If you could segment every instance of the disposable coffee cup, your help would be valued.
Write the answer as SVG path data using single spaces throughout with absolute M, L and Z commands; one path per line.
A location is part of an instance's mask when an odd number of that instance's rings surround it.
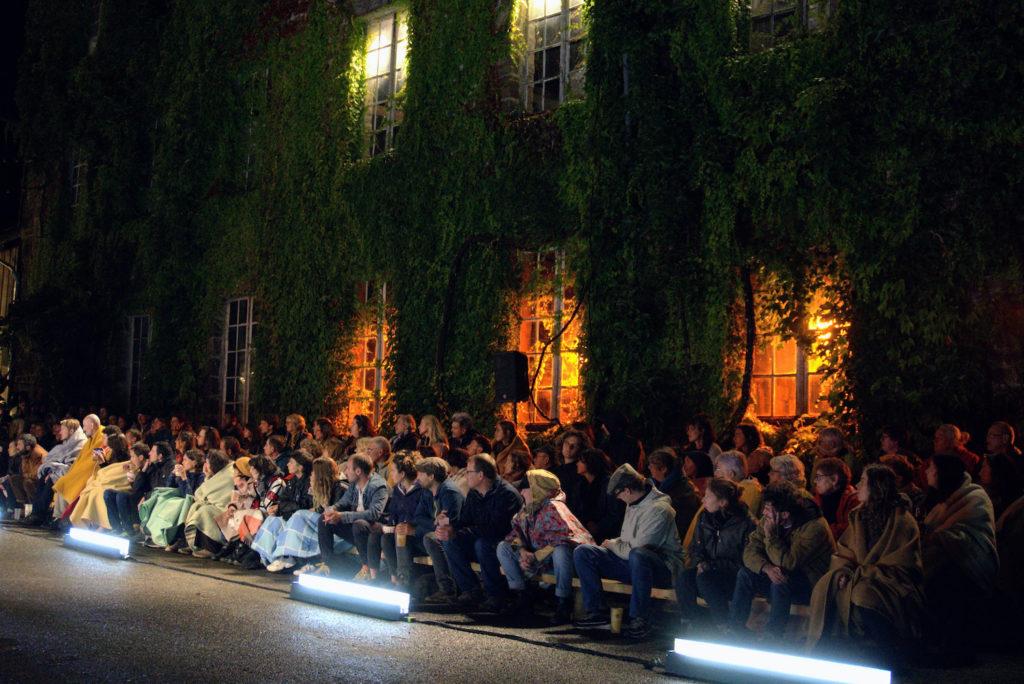
M 610 628 L 612 634 L 619 634 L 621 633 L 624 610 L 622 607 L 615 607 L 610 610 Z
M 21 508 L 17 508 L 15 509 L 14 510 L 14 515 L 13 519 L 16 520 L 20 520 L 22 517 L 22 510 Z
M 24 507 L 24 513 L 26 517 L 30 516 L 32 514 L 33 506 L 31 503 L 27 503 Z
M 404 548 L 406 545 L 406 539 L 407 535 L 402 532 L 396 532 L 395 539 L 396 543 L 396 547 L 400 548 Z
M 384 534 L 393 534 L 395 531 L 395 527 L 393 526 L 384 525 L 382 530 Z

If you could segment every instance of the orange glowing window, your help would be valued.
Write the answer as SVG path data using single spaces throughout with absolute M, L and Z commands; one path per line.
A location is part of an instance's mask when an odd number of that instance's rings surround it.
M 520 423 L 544 421 L 548 418 L 567 423 L 578 419 L 582 413 L 582 401 L 580 391 L 580 368 L 582 360 L 580 347 L 581 313 L 569 320 L 576 308 L 576 294 L 574 285 L 566 273 L 564 254 L 554 249 L 538 252 L 523 252 L 520 257 L 524 284 L 528 292 L 520 301 L 515 322 L 517 349 L 525 354 L 529 361 L 529 377 L 533 385 L 533 402 L 522 402 L 517 407 L 517 417 Z M 558 338 L 553 338 L 564 325 L 565 329 Z
M 357 298 L 361 306 L 358 316 L 358 327 L 355 339 L 349 353 L 352 372 L 349 382 L 349 394 L 346 414 L 341 417 L 346 426 L 353 415 L 362 414 L 369 416 L 375 426 L 380 424 L 383 399 L 387 396 L 384 372 L 387 345 L 386 312 L 386 284 L 378 286 L 371 282 L 361 283 L 357 291 Z
M 793 339 L 785 340 L 780 336 L 771 336 L 755 349 L 751 396 L 758 416 L 764 418 L 790 418 L 805 414 L 814 416 L 831 409 L 827 397 L 829 385 L 822 370 L 822 359 L 811 349 Z M 833 321 L 814 314 L 808 318 L 808 329 L 820 342 L 829 339 L 833 333 Z M 812 310 L 820 310 L 821 302 L 820 296 L 812 306 Z

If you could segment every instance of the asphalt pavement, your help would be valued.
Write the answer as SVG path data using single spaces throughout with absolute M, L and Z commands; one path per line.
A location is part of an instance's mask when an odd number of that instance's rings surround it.
M 671 631 L 646 643 L 627 643 L 606 633 L 581 634 L 568 627 L 550 628 L 542 622 L 512 626 L 455 612 L 414 612 L 411 621 L 390 622 L 337 611 L 288 599 L 291 576 L 247 571 L 220 563 L 140 548 L 129 561 L 112 560 L 64 547 L 58 537 L 45 531 L 0 524 L 0 682 L 103 682 L 150 681 L 229 682 L 324 682 L 613 682 L 684 681 L 666 676 L 657 663 L 671 646 Z M 1024 652 L 984 655 L 980 666 L 965 670 L 914 670 L 900 680 L 920 684 L 1007 682 L 1024 681 Z

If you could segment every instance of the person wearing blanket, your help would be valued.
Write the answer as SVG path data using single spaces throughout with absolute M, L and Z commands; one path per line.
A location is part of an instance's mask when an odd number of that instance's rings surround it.
M 199 449 L 193 448 L 183 453 L 181 463 L 175 465 L 170 476 L 163 487 L 156 488 L 138 508 L 141 524 L 149 539 L 145 546 L 152 548 L 162 548 L 167 551 L 174 552 L 184 545 L 183 527 L 185 518 L 192 504 L 196 490 L 204 483 L 207 472 L 217 473 L 227 465 L 227 458 L 222 454 L 209 458 Z
M 926 640 L 935 651 L 933 655 L 936 660 L 951 665 L 969 664 L 974 658 L 971 637 L 973 627 L 983 619 L 976 609 L 993 590 L 999 566 L 995 536 L 994 506 L 982 486 L 973 483 L 960 455 L 935 454 L 925 470 L 929 489 L 928 502 L 934 504 L 921 525 L 922 554 L 927 602 L 930 615 L 927 624 L 934 632 L 926 635 Z
M 839 539 L 829 569 L 816 584 L 811 599 L 807 646 L 809 650 L 832 639 L 872 639 L 888 664 L 893 664 L 901 644 L 918 635 L 924 600 L 921 589 L 923 577 L 919 528 L 910 511 L 912 504 L 899 490 L 896 475 L 888 466 L 875 464 L 865 469 L 855 490 L 860 506 L 850 513 L 847 527 Z
M 278 480 L 282 483 L 279 496 L 276 502 L 268 504 L 265 517 L 252 539 L 250 545 L 252 550 L 256 555 L 255 559 L 250 559 L 250 563 L 258 561 L 252 568 L 259 567 L 272 550 L 277 536 L 283 529 L 286 522 L 297 511 L 310 508 L 312 504 L 310 493 L 310 473 L 312 460 L 308 451 L 301 449 L 291 452 L 287 461 L 288 475 Z M 274 572 L 285 568 L 279 566 Z
M 226 511 L 231 500 L 234 489 L 233 479 L 235 468 L 225 466 L 229 462 L 225 453 L 219 450 L 212 449 L 207 453 L 206 478 L 202 485 L 195 491 L 193 502 L 184 520 L 184 533 L 187 546 L 182 546 L 179 551 L 187 554 L 202 551 L 197 557 L 212 557 L 214 551 L 219 549 L 225 540 L 217 522 L 217 517 Z M 216 461 L 226 464 L 218 472 L 213 472 L 212 464 Z
M 104 490 L 114 490 L 120 492 L 131 492 L 131 483 L 128 477 L 128 468 L 129 453 L 126 439 L 120 434 L 108 434 L 106 438 L 106 448 L 102 453 L 96 452 L 98 468 L 88 481 L 80 493 L 76 504 L 70 515 L 69 519 L 73 526 L 111 528 L 104 498 Z
M 68 505 L 76 500 L 86 484 L 98 467 L 94 455 L 95 450 L 104 448 L 106 436 L 99 418 L 94 414 L 89 414 L 82 420 L 82 428 L 87 438 L 73 463 L 56 481 L 53 486 L 53 490 L 56 495 L 53 513 L 53 518 L 62 518 Z
M 280 495 L 285 485 L 285 480 L 281 476 L 274 460 L 262 455 L 250 458 L 248 462 L 250 471 L 253 496 L 252 504 L 247 508 L 241 506 L 236 510 L 229 508 L 227 522 L 221 528 L 228 543 L 215 557 L 241 566 L 245 569 L 259 569 L 262 565 L 259 553 L 249 547 L 266 516 L 278 514 Z M 296 450 L 291 453 L 302 452 Z

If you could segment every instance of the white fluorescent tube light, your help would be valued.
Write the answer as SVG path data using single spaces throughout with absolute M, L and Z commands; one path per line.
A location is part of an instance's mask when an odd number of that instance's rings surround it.
M 66 545 L 86 550 L 124 558 L 129 557 L 130 545 L 130 540 L 80 528 L 70 528 L 64 540 Z
M 292 585 L 291 598 L 303 601 L 386 619 L 403 619 L 408 615 L 410 599 L 409 593 L 400 592 L 362 584 L 333 579 L 321 576 L 304 574 Z
M 691 675 L 698 670 L 704 677 L 719 681 L 753 681 L 758 680 L 814 682 L 846 684 L 890 684 L 891 675 L 890 671 L 875 668 L 723 644 L 682 639 L 676 639 L 669 661 L 670 669 L 677 674 Z M 673 664 L 686 672 L 674 670 Z

